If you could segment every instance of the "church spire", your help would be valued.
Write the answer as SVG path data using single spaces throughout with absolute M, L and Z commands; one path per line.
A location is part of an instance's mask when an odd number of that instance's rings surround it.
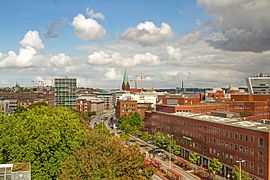
M 123 78 L 123 82 L 126 86 L 128 82 L 128 77 L 126 69 L 125 70 Z
M 125 70 L 123 78 L 122 89 L 123 90 L 129 91 L 130 89 L 130 87 L 128 79 L 128 75 L 126 69 Z

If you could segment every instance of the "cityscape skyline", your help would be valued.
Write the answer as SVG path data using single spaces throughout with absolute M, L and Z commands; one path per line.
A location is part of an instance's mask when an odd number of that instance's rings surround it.
M 185 87 L 226 87 L 230 84 L 237 87 L 245 86 L 245 78 L 260 73 L 269 73 L 270 41 L 270 33 L 269 13 L 270 2 L 266 0 L 256 1 L 257 2 L 240 0 L 236 1 L 229 0 L 224 2 L 208 0 L 189 1 L 185 0 L 177 1 L 172 0 L 165 3 L 161 1 L 141 1 L 131 2 L 119 1 L 115 2 L 93 1 L 68 2 L 59 0 L 54 0 L 43 2 L 28 0 L 23 2 L 9 1 L 2 1 L 0 8 L 1 12 L 0 21 L 2 25 L 0 32 L 0 86 L 13 86 L 17 82 L 23 86 L 32 86 L 32 80 L 49 80 L 55 77 L 68 76 L 78 78 L 78 86 L 109 88 L 120 88 L 124 71 L 126 68 L 130 79 L 134 79 L 138 75 L 143 73 L 148 81 L 144 84 L 149 87 L 160 88 L 180 86 L 182 79 L 185 83 Z

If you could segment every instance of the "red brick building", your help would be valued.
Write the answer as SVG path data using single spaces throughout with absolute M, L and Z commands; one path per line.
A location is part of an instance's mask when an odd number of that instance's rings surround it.
M 247 94 L 245 95 L 232 95 L 231 97 L 232 101 L 230 104 L 230 112 L 238 113 L 243 114 L 248 117 L 245 117 L 246 120 L 257 121 L 263 119 L 270 119 L 270 95 L 262 95 L 256 94 L 258 95 L 251 95 Z
M 119 118 L 124 115 L 127 115 L 132 113 L 137 112 L 139 113 L 141 117 L 143 117 L 145 116 L 145 112 L 150 106 L 151 108 L 152 103 L 138 103 L 137 101 L 129 100 L 119 100 L 117 101 L 116 110 L 116 117 Z
M 212 114 L 210 113 L 214 111 L 223 112 L 229 112 L 229 104 L 206 104 L 188 105 L 182 105 L 178 106 L 172 105 L 157 104 L 156 106 L 156 110 L 158 111 L 170 113 L 181 112 L 187 112 L 203 114 Z
M 165 95 L 162 99 L 162 104 L 169 105 L 195 105 L 200 103 L 201 99 L 201 98 L 200 94 L 198 94 L 194 97 L 183 97 L 179 95 L 173 95 L 167 94 L 169 95 Z
M 116 117 L 119 118 L 124 115 L 127 115 L 131 113 L 138 112 L 138 106 L 137 101 L 133 100 L 135 101 L 131 100 L 121 101 L 118 100 L 117 102 L 116 111 Z
M 236 160 L 245 160 L 246 162 L 242 164 L 242 168 L 253 176 L 255 179 L 266 180 L 270 180 L 270 149 L 269 145 L 270 139 L 270 125 L 254 122 L 246 121 L 242 121 L 238 119 L 216 117 L 205 115 L 199 115 L 181 112 L 176 113 L 152 112 L 146 112 L 144 121 L 145 125 L 145 130 L 152 132 L 155 130 L 168 134 L 173 135 L 174 138 L 180 146 L 180 155 L 185 158 L 188 159 L 190 153 L 197 152 L 200 156 L 200 160 L 199 164 L 207 168 L 211 159 L 215 157 L 219 159 L 223 166 L 221 173 L 224 176 L 231 173 L 233 165 L 237 165 Z

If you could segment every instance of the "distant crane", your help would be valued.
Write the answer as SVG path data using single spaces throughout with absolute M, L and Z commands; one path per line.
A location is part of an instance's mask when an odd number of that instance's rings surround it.
M 39 83 L 43 86 L 47 85 L 46 84 L 46 80 L 39 80 Z
M 137 82 L 140 82 L 140 80 L 136 79 L 132 80 L 130 80 L 130 82 L 134 82 L 135 86 L 136 90 L 137 88 Z
M 142 91 L 143 87 L 143 82 L 145 82 L 147 77 L 148 76 L 146 76 L 141 73 L 141 74 L 136 76 L 136 81 L 137 79 L 139 83 L 140 81 L 141 89 Z

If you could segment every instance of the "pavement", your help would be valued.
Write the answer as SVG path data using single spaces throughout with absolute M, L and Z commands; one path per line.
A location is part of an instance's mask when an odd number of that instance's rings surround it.
M 152 144 L 148 144 L 148 143 L 138 138 L 131 135 L 128 136 L 132 137 L 130 138 L 136 141 L 140 146 L 141 151 L 145 153 L 148 159 L 149 157 L 152 158 L 162 163 L 162 168 L 168 170 L 166 169 L 171 169 L 178 173 L 182 175 L 183 179 L 181 180 L 199 180 L 200 178 L 186 171 L 180 167 L 174 164 L 169 161 L 165 160 L 160 157 L 149 154 L 149 151 L 154 149 L 158 148 L 158 147 Z M 95 122 L 97 124 L 103 122 L 108 130 L 112 133 L 115 133 L 117 136 L 117 131 L 119 131 L 120 130 L 112 129 L 111 126 L 111 120 L 114 116 L 113 117 L 113 112 L 108 112 L 101 115 L 102 116 L 97 116 L 92 119 L 90 123 L 91 127 L 95 128 L 94 127 Z M 178 157 L 166 151 L 164 151 L 164 154 L 167 156 L 174 157 L 172 156 Z M 152 178 L 152 179 L 157 180 L 161 180 L 162 178 L 155 174 Z M 216 175 L 216 179 L 221 179 L 221 177 L 217 176 Z M 105 119 L 105 117 L 106 116 L 109 118 Z

